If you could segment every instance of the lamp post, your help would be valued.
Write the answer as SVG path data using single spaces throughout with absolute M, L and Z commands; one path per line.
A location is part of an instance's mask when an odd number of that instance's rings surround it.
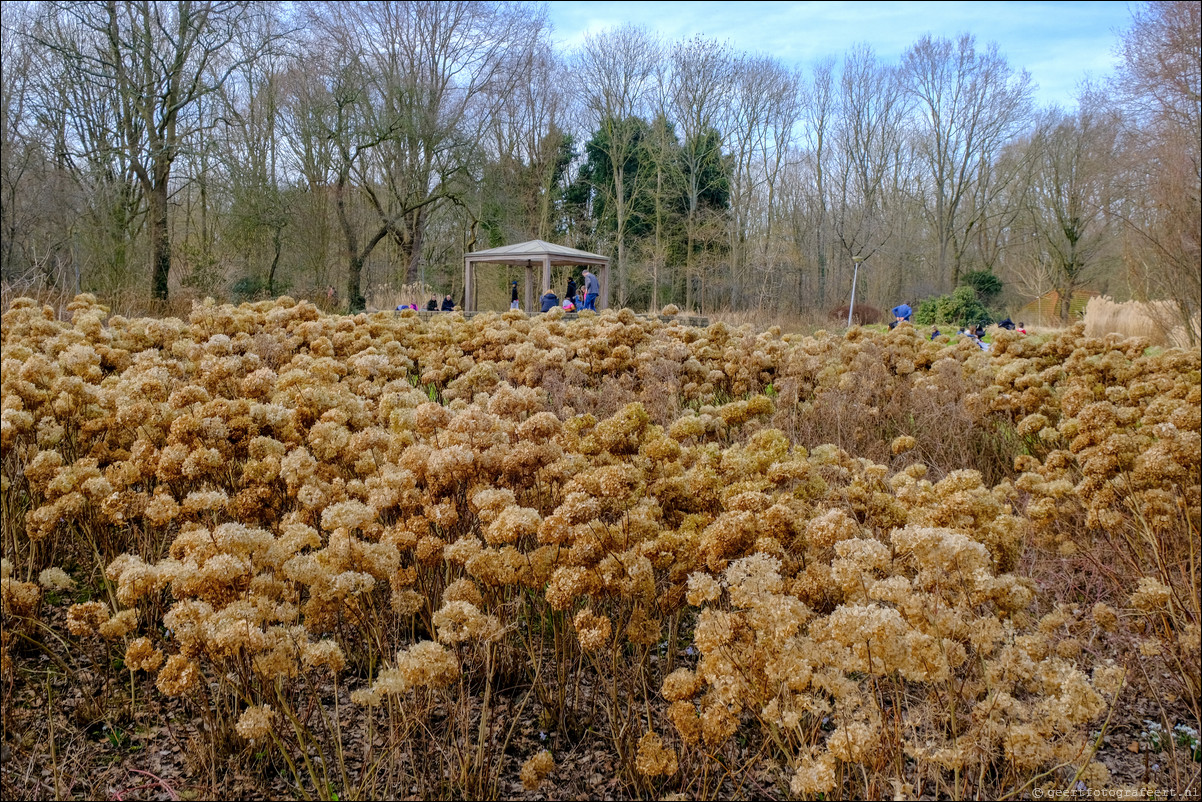
M 858 276 L 858 266 L 867 258 L 863 256 L 855 256 L 853 259 L 854 266 L 853 277 L 853 284 L 849 309 L 848 321 L 847 326 L 850 328 L 854 311 L 855 295 Z

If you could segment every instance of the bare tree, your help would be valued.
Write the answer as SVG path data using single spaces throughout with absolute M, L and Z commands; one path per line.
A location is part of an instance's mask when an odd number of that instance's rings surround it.
M 1045 263 L 1060 298 L 1059 316 L 1063 323 L 1069 321 L 1069 307 L 1073 293 L 1098 274 L 1112 241 L 1111 211 L 1113 204 L 1110 189 L 1111 169 L 1118 152 L 1118 126 L 1114 114 L 1083 98 L 1076 116 L 1068 116 L 1054 110 L 1045 115 L 1032 140 L 1035 166 L 1028 207 L 1030 228 L 1040 246 L 1037 253 Z
M 364 163 L 369 153 L 387 138 L 389 131 L 374 127 L 367 110 L 369 103 L 369 77 L 361 60 L 356 40 L 346 27 L 315 17 L 310 25 L 315 41 L 306 65 L 293 76 L 294 107 L 292 127 L 300 139 L 294 146 L 301 166 L 315 191 L 324 193 L 331 182 L 335 211 L 347 261 L 346 298 L 352 310 L 364 308 L 362 274 L 365 263 L 376 247 L 389 233 L 389 220 L 379 221 L 369 229 L 365 239 L 355 209 L 357 178 L 366 171 Z
M 736 299 L 747 268 L 747 255 L 756 249 L 748 243 L 753 234 L 753 226 L 764 210 L 769 167 L 776 167 L 774 158 L 765 158 L 765 154 L 773 153 L 778 142 L 789 144 L 793 128 L 785 120 L 796 119 L 798 86 L 796 75 L 773 58 L 745 55 L 738 59 L 729 115 L 729 130 L 726 139 L 728 153 L 730 190 L 730 219 L 728 227 L 729 259 L 731 271 L 730 289 L 732 302 Z
M 542 11 L 518 3 L 428 2 L 359 3 L 351 20 L 359 31 L 364 48 L 364 60 L 374 81 L 368 114 L 374 114 L 374 128 L 388 134 L 366 165 L 372 170 L 360 176 L 365 193 L 398 244 L 406 261 L 406 281 L 417 281 L 426 225 L 432 213 L 444 203 L 461 203 L 487 131 L 523 82 L 529 84 L 535 55 L 540 52 L 545 21 Z
M 1126 252 L 1136 295 L 1173 299 L 1181 320 L 1194 344 L 1200 337 L 1198 318 L 1202 307 L 1202 91 L 1202 6 L 1193 1 L 1152 2 L 1134 12 L 1131 28 L 1124 34 L 1120 49 L 1123 61 L 1116 83 L 1130 123 L 1126 132 L 1125 162 L 1136 182 L 1131 191 L 1132 206 L 1124 215 L 1128 243 Z
M 792 236 L 797 252 L 798 266 L 798 309 L 804 309 L 812 303 L 821 308 L 825 306 L 829 265 L 828 242 L 830 218 L 828 174 L 834 148 L 833 139 L 837 103 L 834 58 L 827 58 L 816 63 L 801 95 L 803 149 L 800 154 L 801 164 L 786 173 L 785 193 Z M 814 267 L 816 286 L 807 286 L 802 271 L 811 259 Z
M 775 223 L 779 213 L 781 188 L 790 158 L 796 157 L 793 145 L 796 135 L 796 128 L 803 115 L 803 75 L 796 70 L 783 75 L 777 86 L 777 93 L 771 108 L 768 135 L 763 139 L 758 154 L 759 167 L 764 177 L 764 188 L 760 258 L 757 267 L 761 274 L 759 306 L 764 307 L 769 292 L 776 294 L 778 308 L 783 295 L 784 277 L 780 272 L 776 256 L 779 249 L 774 247 Z
M 274 297 L 284 244 L 284 231 L 292 218 L 285 177 L 283 110 L 286 101 L 285 79 L 296 58 L 284 45 L 285 21 L 279 15 L 267 14 L 253 21 L 260 29 L 238 30 L 233 52 L 255 51 L 263 40 L 279 44 L 263 49 L 254 58 L 239 59 L 240 65 L 218 91 L 216 112 L 224 123 L 214 139 L 226 179 L 223 193 L 228 199 L 232 244 L 245 261 L 252 287 L 257 287 L 261 266 L 254 264 L 266 237 L 269 256 L 263 290 Z
M 194 113 L 197 102 L 218 88 L 241 60 L 226 60 L 225 68 L 214 76 L 210 68 L 221 59 L 256 7 L 247 2 L 195 2 L 191 0 L 154 3 L 130 0 L 83 3 L 49 2 L 38 41 L 59 57 L 65 81 L 93 87 L 97 92 L 109 94 L 119 106 L 113 119 L 91 121 L 114 126 L 111 133 L 141 187 L 147 203 L 152 272 L 153 297 L 166 300 L 171 263 L 168 198 L 172 169 L 183 143 L 203 121 Z M 243 58 L 254 58 L 254 49 Z M 71 125 L 83 122 L 73 118 Z
M 675 126 L 671 121 L 673 97 L 673 69 L 670 61 L 662 60 L 656 65 L 655 76 L 650 103 L 653 116 L 646 148 L 655 172 L 653 184 L 654 218 L 654 234 L 650 249 L 651 279 L 651 295 L 650 308 L 654 311 L 660 308 L 660 284 L 666 273 L 671 284 L 675 287 L 675 278 L 668 269 L 668 241 L 674 218 L 671 200 L 683 183 Z
M 38 60 L 27 36 L 32 25 L 33 15 L 31 5 L 24 3 L 13 3 L 5 8 L 0 54 L 4 67 L 4 80 L 0 84 L 0 274 L 6 282 L 32 282 L 57 287 L 65 283 L 62 269 L 66 260 L 65 238 L 70 235 L 70 226 L 62 225 L 60 215 L 74 205 L 54 189 L 63 173 L 55 168 L 44 138 L 46 127 L 53 127 L 52 118 L 44 117 L 39 124 L 35 98 L 39 81 Z
M 904 83 L 916 102 L 919 124 L 916 151 L 926 166 L 925 191 L 927 215 L 938 246 L 937 267 L 940 280 L 958 284 L 963 252 L 980 215 L 987 193 L 975 191 L 983 169 L 1027 121 L 1033 88 L 1028 72 L 1014 72 L 992 43 L 982 52 L 976 51 L 974 38 L 966 33 L 954 41 L 923 36 L 903 57 Z
M 539 38 L 524 67 L 525 79 L 517 82 L 505 103 L 499 105 L 489 121 L 485 180 L 481 182 L 481 204 L 489 209 L 473 216 L 500 218 L 484 221 L 492 226 L 501 226 L 524 240 L 534 236 L 546 240 L 552 239 L 556 224 L 553 211 L 571 155 L 572 138 L 566 133 L 568 94 L 566 87 L 566 67 L 545 38 Z
M 400 252 L 406 284 L 419 279 L 426 232 L 432 215 L 445 204 L 461 204 L 472 187 L 486 138 L 501 108 L 524 80 L 529 81 L 545 22 L 540 11 L 522 4 L 454 2 L 392 2 L 384 3 L 333 3 L 310 8 L 310 23 L 329 69 L 310 94 L 323 100 L 310 107 L 317 113 L 311 117 L 333 145 L 336 207 L 348 257 L 347 296 L 354 309 L 363 306 L 361 280 L 364 263 L 381 240 L 390 236 Z M 367 204 L 375 218 L 362 233 L 351 212 L 352 188 Z M 321 95 L 321 81 L 336 91 Z
M 856 258 L 865 260 L 874 255 L 890 240 L 903 215 L 897 203 L 908 178 L 905 161 L 905 121 L 909 106 L 896 69 L 880 63 L 869 48 L 860 45 L 845 57 L 840 85 L 838 122 L 835 131 L 832 213 L 833 227 L 843 251 L 845 264 Z M 894 264 L 889 272 L 895 283 L 888 291 L 898 293 L 903 276 L 902 264 Z
M 612 173 L 612 181 L 597 187 L 608 187 L 614 197 L 607 199 L 615 213 L 618 286 L 618 305 L 624 305 L 630 289 L 626 247 L 627 228 L 633 198 L 640 190 L 638 175 L 628 175 L 628 165 L 633 163 L 639 144 L 640 128 L 630 123 L 645 113 L 647 96 L 661 48 L 657 39 L 643 29 L 629 25 L 588 36 L 572 63 L 577 97 L 585 111 L 591 130 L 599 131 Z
M 669 90 L 671 109 L 683 142 L 680 152 L 681 167 L 684 180 L 686 249 L 685 256 L 686 306 L 692 305 L 691 288 L 694 275 L 693 257 L 702 215 L 701 202 L 703 195 L 726 184 L 725 170 L 720 169 L 727 111 L 734 75 L 735 64 L 729 46 L 697 35 L 691 40 L 673 45 L 670 58 L 672 68 Z

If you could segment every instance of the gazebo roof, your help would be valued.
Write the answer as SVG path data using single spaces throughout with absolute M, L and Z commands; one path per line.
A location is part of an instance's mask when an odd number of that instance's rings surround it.
M 560 245 L 549 243 L 539 239 L 465 254 L 465 261 L 510 264 L 520 264 L 530 261 L 542 262 L 549 256 L 551 265 L 577 265 L 588 264 L 607 265 L 611 261 L 607 257 Z

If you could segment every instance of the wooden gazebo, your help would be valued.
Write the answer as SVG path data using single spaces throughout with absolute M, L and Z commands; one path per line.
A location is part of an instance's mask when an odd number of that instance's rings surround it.
M 524 308 L 528 314 L 537 310 L 533 281 L 535 264 L 542 266 L 540 297 L 551 288 L 551 266 L 593 266 L 601 268 L 598 274 L 600 293 L 597 303 L 598 309 L 608 308 L 610 268 L 610 261 L 607 257 L 536 239 L 526 242 L 464 254 L 464 310 L 468 312 L 476 311 L 475 296 L 476 286 L 474 268 L 477 263 L 526 265 Z

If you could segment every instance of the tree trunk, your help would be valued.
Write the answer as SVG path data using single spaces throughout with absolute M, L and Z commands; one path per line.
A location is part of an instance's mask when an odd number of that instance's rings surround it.
M 618 296 L 618 304 L 621 308 L 626 304 L 627 282 L 624 241 L 626 217 L 624 179 L 624 169 L 615 165 L 614 171 L 615 193 L 618 276 L 619 291 Z
M 275 278 L 282 251 L 282 228 L 278 227 L 274 229 L 272 238 L 274 251 L 273 258 L 269 271 L 268 280 L 268 295 L 275 298 Z
M 340 226 L 343 231 L 348 261 L 348 273 L 346 295 L 352 309 L 359 308 L 365 305 L 360 292 L 360 284 L 363 260 L 358 251 L 356 234 L 349 218 L 345 196 L 347 179 L 344 175 L 340 175 L 335 187 L 336 206 Z
M 423 206 L 412 212 L 412 228 L 410 235 L 409 242 L 405 244 L 408 251 L 407 255 L 406 284 L 413 284 L 418 282 L 421 257 L 424 238 L 427 206 Z
M 168 226 L 168 206 L 167 183 L 164 179 L 156 186 L 152 187 L 148 193 L 149 209 L 149 225 L 152 253 L 152 287 L 154 299 L 164 301 L 168 299 L 168 280 L 171 263 L 170 246 L 170 238 Z

